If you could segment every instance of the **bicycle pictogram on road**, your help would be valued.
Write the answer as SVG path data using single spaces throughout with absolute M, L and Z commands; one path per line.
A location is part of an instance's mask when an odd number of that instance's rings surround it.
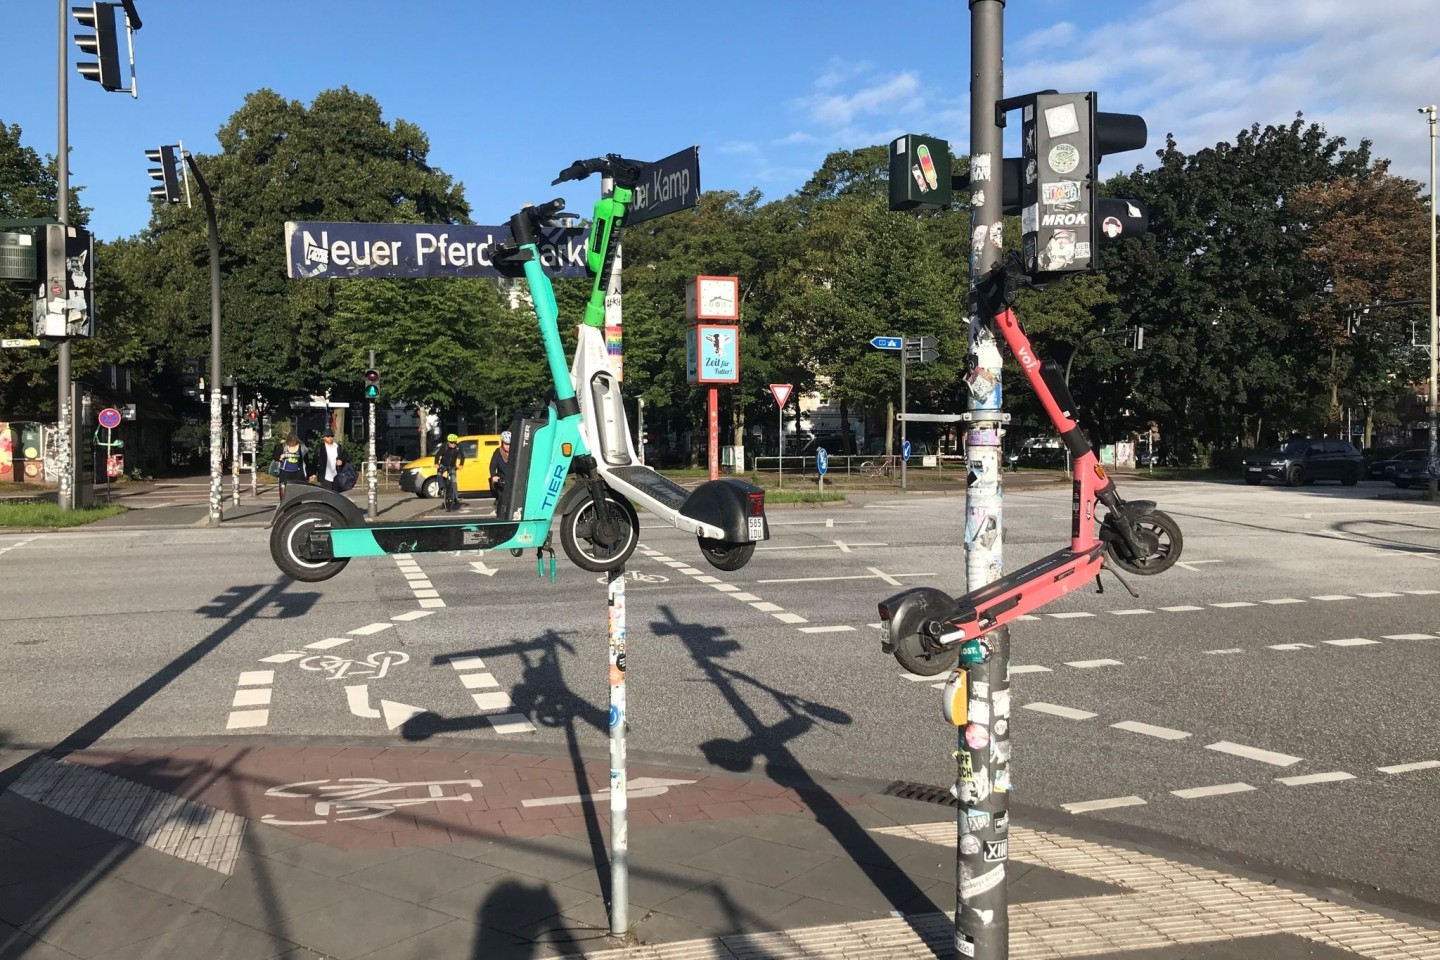
M 299 665 L 303 670 L 328 673 L 329 679 L 381 679 L 388 675 L 391 668 L 408 662 L 410 658 L 406 653 L 395 651 L 374 652 L 361 660 L 352 659 L 333 654 L 313 655 L 300 660 Z
M 278 826 L 302 826 L 382 818 L 402 808 L 429 803 L 454 802 L 470 802 L 473 798 L 469 792 L 447 794 L 444 788 L 479 788 L 483 782 L 476 779 L 403 782 L 394 783 L 378 778 L 339 778 L 298 782 L 271 788 L 266 791 L 266 797 L 313 799 L 314 819 L 297 820 L 281 818 L 267 813 L 260 818 L 263 823 Z M 425 795 L 413 795 L 421 790 Z

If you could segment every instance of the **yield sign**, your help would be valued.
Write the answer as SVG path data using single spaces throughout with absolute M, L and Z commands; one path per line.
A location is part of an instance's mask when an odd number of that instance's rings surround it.
M 775 398 L 778 405 L 783 407 L 792 391 L 794 385 L 786 383 L 787 384 L 770 384 L 770 388 Z

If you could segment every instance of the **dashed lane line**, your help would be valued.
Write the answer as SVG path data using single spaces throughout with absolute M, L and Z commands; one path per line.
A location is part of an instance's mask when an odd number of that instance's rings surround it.
M 226 728 L 231 730 L 264 727 L 268 722 L 274 675 L 274 670 L 242 671 L 238 679 Z
M 1377 771 L 1388 774 L 1399 774 L 1431 769 L 1440 767 L 1440 760 L 1426 760 L 1395 765 L 1377 767 Z
M 1354 775 L 1345 771 L 1331 771 L 1320 773 L 1276 778 L 1276 782 L 1289 786 L 1298 786 L 1342 781 L 1355 779 Z
M 1205 786 L 1169 791 L 1175 796 L 1185 799 L 1195 799 L 1204 797 L 1253 791 L 1257 787 L 1241 782 Z
M 1277 766 L 1285 767 L 1300 762 L 1303 758 L 1226 741 L 1220 741 L 1206 745 L 1206 749 Z
M 1083 720 L 1097 717 L 1096 713 L 1044 702 L 1038 701 L 1022 705 L 1022 709 L 1026 709 L 1071 720 Z
M 1146 801 L 1139 796 L 1126 796 L 1073 803 L 1062 804 L 1061 808 L 1072 814 L 1085 813 L 1103 810 L 1133 806 L 1145 805 Z
M 1069 661 L 1064 664 L 1068 666 L 1079 669 L 1092 669 L 1105 666 L 1124 666 L 1123 662 L 1112 659 L 1090 659 L 1092 660 Z
M 1135 721 L 1122 721 L 1110 725 L 1114 728 L 1167 740 L 1176 740 L 1192 737 L 1192 733 Z

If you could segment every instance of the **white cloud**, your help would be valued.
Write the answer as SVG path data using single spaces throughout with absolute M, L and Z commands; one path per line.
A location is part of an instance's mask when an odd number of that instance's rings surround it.
M 821 125 L 836 126 L 848 124 L 858 115 L 885 114 L 916 111 L 923 105 L 918 77 L 913 71 L 906 71 L 884 79 L 850 94 L 819 94 L 799 99 L 796 104 L 806 112 L 811 122 Z

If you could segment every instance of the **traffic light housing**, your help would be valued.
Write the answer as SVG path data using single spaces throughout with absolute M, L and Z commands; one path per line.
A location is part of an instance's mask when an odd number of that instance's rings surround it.
M 151 188 L 150 195 L 153 199 L 161 200 L 168 203 L 179 203 L 183 198 L 180 181 L 179 162 L 179 148 L 174 145 L 164 145 L 156 149 L 145 151 L 146 158 L 159 166 L 149 169 L 150 177 L 160 182 Z
M 32 332 L 34 336 L 52 338 L 93 336 L 95 318 L 94 301 L 94 247 L 92 235 L 85 229 L 55 223 L 43 225 L 37 232 L 39 284 L 32 315 Z
M 364 372 L 364 395 L 366 400 L 373 401 L 379 399 L 380 372 L 376 369 L 372 368 Z
M 105 90 L 113 92 L 127 90 L 128 86 L 122 82 L 118 40 L 117 17 L 120 5 L 116 3 L 96 2 L 89 7 L 72 7 L 72 14 L 83 28 L 94 31 L 94 33 L 76 35 L 75 43 L 84 54 L 98 58 L 95 62 L 77 62 L 77 69 L 82 77 L 100 83 Z
M 1092 272 L 1098 268 L 1098 248 L 1103 241 L 1142 234 L 1149 224 L 1142 206 L 1136 202 L 1097 197 L 1099 161 L 1104 155 L 1142 148 L 1148 138 L 1145 122 L 1139 115 L 1098 113 L 1096 93 L 1039 93 L 1022 98 L 1022 157 L 1021 190 L 1022 258 L 1027 274 L 1038 282 L 1054 281 L 1072 273 Z
M 1144 326 L 1137 326 L 1126 329 L 1126 343 L 1129 348 L 1137 351 L 1143 349 L 1144 343 Z

